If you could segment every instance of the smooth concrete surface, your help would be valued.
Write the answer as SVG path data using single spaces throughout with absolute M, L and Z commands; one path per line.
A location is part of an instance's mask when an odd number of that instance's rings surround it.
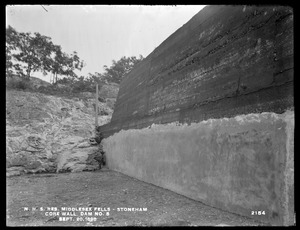
M 211 119 L 197 123 L 187 124 L 172 123 L 164 125 L 153 125 L 143 129 L 137 129 L 123 130 L 103 140 L 103 147 L 107 157 L 108 168 L 173 191 L 204 203 L 208 205 L 275 225 L 294 225 L 294 111 L 288 111 L 283 114 L 268 113 L 250 114 L 238 116 L 231 118 Z M 259 211 L 264 211 L 266 215 L 258 215 Z

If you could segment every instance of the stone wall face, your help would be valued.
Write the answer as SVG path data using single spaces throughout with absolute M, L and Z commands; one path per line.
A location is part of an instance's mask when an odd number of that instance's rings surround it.
M 199 201 L 232 212 L 278 225 L 293 225 L 294 150 L 293 84 L 293 11 L 290 7 L 272 6 L 263 7 L 241 6 L 207 6 L 168 38 L 127 75 L 121 83 L 112 119 L 109 124 L 99 127 L 106 137 L 103 141 L 109 168 L 182 194 Z M 251 215 L 251 211 L 265 211 L 265 215 Z
M 293 105 L 293 10 L 288 7 L 213 6 L 207 6 L 168 38 L 139 64 L 136 68 L 129 73 L 121 83 L 111 123 L 101 128 L 106 136 L 122 129 L 139 128 L 145 127 L 154 123 L 166 123 L 177 121 L 183 123 L 197 122 L 211 118 L 220 118 L 255 112 L 274 112 L 281 113 Z

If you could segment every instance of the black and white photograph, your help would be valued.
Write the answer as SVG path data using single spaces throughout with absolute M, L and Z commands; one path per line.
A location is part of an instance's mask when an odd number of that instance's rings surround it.
M 211 226 L 216 227 L 281 226 L 296 226 L 294 171 L 294 7 L 286 5 L 71 5 L 5 5 L 6 81 L 6 227 L 68 227 L 177 227 Z

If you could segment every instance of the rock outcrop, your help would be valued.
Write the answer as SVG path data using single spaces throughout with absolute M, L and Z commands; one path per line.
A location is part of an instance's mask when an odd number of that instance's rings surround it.
M 95 136 L 94 119 L 94 99 L 92 98 L 85 100 L 73 100 L 52 96 L 48 96 L 43 94 L 18 91 L 6 91 L 6 164 L 8 176 L 26 173 L 55 172 L 64 172 L 69 171 L 74 172 L 88 170 L 95 170 L 99 168 L 97 157 L 101 156 L 99 146 L 89 140 Z M 109 122 L 111 114 L 104 116 L 99 116 L 99 124 L 104 124 Z M 99 102 L 99 112 L 104 109 L 109 111 L 109 108 L 103 103 Z

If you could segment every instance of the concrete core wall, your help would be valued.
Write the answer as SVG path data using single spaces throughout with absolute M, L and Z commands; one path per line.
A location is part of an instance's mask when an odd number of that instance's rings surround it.
M 98 128 L 104 136 L 104 147 L 110 168 L 136 178 L 171 190 L 209 205 L 242 215 L 279 225 L 287 225 L 294 224 L 294 192 L 293 112 L 289 111 L 294 105 L 294 45 L 293 8 L 286 6 L 207 6 L 171 35 L 129 73 L 121 82 L 113 115 L 110 123 Z M 265 211 L 265 215 L 258 216 L 258 211 Z
M 294 143 L 294 111 L 288 111 L 283 114 L 269 113 L 262 113 L 242 115 L 231 118 L 211 119 L 197 123 L 187 124 L 172 123 L 163 125 L 154 125 L 141 129 L 122 130 L 103 140 L 103 146 L 107 156 L 107 162 L 110 169 L 118 171 L 141 180 L 176 192 L 214 207 L 276 225 L 289 225 L 294 224 L 294 153 L 293 149 Z M 255 215 L 254 211 L 265 211 L 265 215 Z

